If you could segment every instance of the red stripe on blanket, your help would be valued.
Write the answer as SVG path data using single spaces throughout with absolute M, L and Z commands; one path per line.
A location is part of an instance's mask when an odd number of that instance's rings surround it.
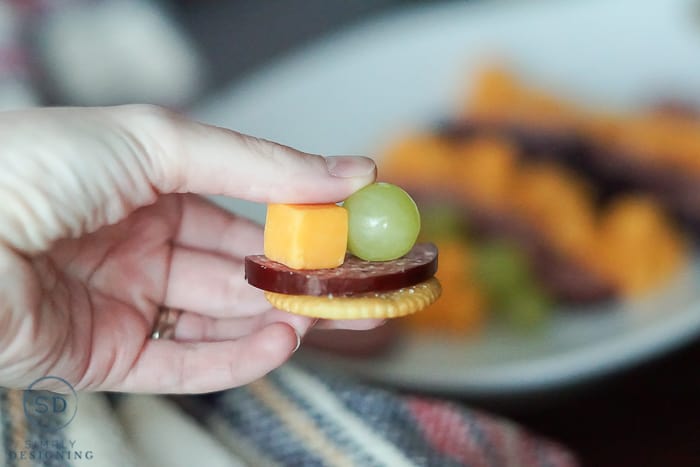
M 476 467 L 489 467 L 484 446 L 479 444 L 478 438 L 469 425 L 465 423 L 458 410 L 450 404 L 418 398 L 408 397 L 406 401 L 409 409 L 422 431 L 425 438 L 435 450 L 446 456 L 450 457 L 462 464 L 472 465 Z
M 19 47 L 16 46 L 0 47 L 0 73 L 4 74 L 21 75 L 27 72 L 28 66 L 28 62 L 27 57 L 23 50 Z
M 546 439 L 541 439 L 528 433 L 513 423 L 506 420 L 481 414 L 477 411 L 469 412 L 469 420 L 462 415 L 462 409 L 450 403 L 415 397 L 406 397 L 406 402 L 411 414 L 416 420 L 426 440 L 436 451 L 464 465 L 483 467 L 519 465 L 517 466 L 530 466 L 574 467 L 578 465 L 578 461 L 559 445 Z M 478 426 L 478 432 L 473 428 Z
M 497 465 L 545 466 L 558 467 L 575 467 L 579 465 L 578 460 L 557 443 L 531 433 L 507 420 L 489 416 L 477 412 L 472 415 L 476 422 L 490 440 L 490 444 L 497 447 Z

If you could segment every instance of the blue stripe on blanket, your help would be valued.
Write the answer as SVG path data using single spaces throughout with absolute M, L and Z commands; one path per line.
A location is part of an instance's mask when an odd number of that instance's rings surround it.
M 13 467 L 27 461 L 32 466 L 53 467 L 71 467 L 70 459 L 72 452 L 62 430 L 50 430 L 41 426 L 37 423 L 29 423 L 25 417 L 22 406 L 22 398 L 25 392 L 14 390 L 11 395 L 9 390 L 0 390 L 0 419 L 3 423 L 3 454 L 6 460 L 6 465 Z M 59 421 L 65 415 L 55 415 L 50 412 L 42 416 L 42 421 L 46 422 L 48 426 L 57 426 L 62 425 Z M 13 421 L 17 423 L 23 423 L 22 427 L 13 425 Z M 24 437 L 19 430 L 26 430 Z
M 63 435 L 62 431 L 53 432 L 42 429 L 37 426 L 29 425 L 29 432 L 26 440 L 28 445 L 26 447 L 29 456 L 35 458 L 33 461 L 34 465 L 45 467 L 70 467 L 74 464 L 70 461 L 73 452 L 68 442 Z M 21 449 L 25 449 L 24 445 Z
M 350 435 L 346 433 L 344 428 L 338 426 L 334 423 L 332 418 L 318 410 L 318 406 L 314 405 L 312 394 L 310 403 L 301 396 L 292 388 L 286 384 L 280 376 L 281 371 L 276 371 L 269 374 L 268 380 L 274 382 L 290 401 L 303 410 L 314 422 L 319 429 L 325 433 L 338 449 L 343 451 L 352 459 L 354 464 L 363 466 L 372 467 L 376 466 L 380 467 L 385 465 L 374 458 L 366 451 L 365 447 L 356 443 Z M 368 426 L 373 433 L 378 437 L 382 436 L 381 433 Z
M 11 424 L 11 418 L 8 412 L 8 390 L 4 389 L 0 389 L 0 423 L 2 423 L 1 431 L 2 435 L 1 443 L 2 447 L 2 454 L 6 467 L 15 467 L 16 463 L 10 456 L 10 452 L 13 448 L 12 433 L 13 428 Z
M 331 391 L 346 409 L 353 413 L 374 431 L 377 435 L 381 434 L 387 441 L 393 444 L 409 458 L 419 466 L 464 467 L 459 462 L 438 452 L 426 441 L 415 420 L 401 400 L 393 394 L 374 387 L 370 388 L 362 384 L 347 379 L 340 375 L 329 372 L 318 373 L 314 376 Z
M 213 402 L 218 409 L 213 416 L 224 418 L 236 433 L 245 436 L 263 454 L 280 464 L 287 466 L 314 466 L 323 467 L 323 461 L 312 452 L 308 450 L 299 438 L 277 417 L 275 413 L 257 399 L 246 386 L 222 392 Z

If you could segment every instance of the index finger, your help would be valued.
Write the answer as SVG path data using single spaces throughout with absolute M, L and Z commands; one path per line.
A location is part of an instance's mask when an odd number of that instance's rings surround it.
M 124 106 L 114 114 L 132 138 L 139 142 L 148 161 L 149 177 L 156 189 L 162 193 L 182 193 L 186 192 L 229 196 L 256 202 L 295 203 L 324 203 L 340 201 L 376 179 L 376 164 L 369 157 L 353 156 L 324 157 L 299 151 L 290 147 L 230 130 L 196 122 L 160 108 L 149 106 Z

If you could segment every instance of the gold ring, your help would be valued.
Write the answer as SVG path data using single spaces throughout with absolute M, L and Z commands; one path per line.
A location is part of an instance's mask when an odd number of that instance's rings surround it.
M 163 306 L 159 308 L 159 313 L 151 334 L 151 338 L 155 340 L 164 339 L 172 339 L 175 334 L 175 329 L 179 318 L 183 311 L 181 310 Z

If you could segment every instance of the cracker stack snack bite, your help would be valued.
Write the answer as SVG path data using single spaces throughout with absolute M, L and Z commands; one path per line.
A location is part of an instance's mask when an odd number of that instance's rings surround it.
M 252 285 L 265 291 L 266 298 L 276 308 L 303 315 L 327 319 L 392 318 L 412 314 L 425 308 L 440 297 L 441 287 L 436 277 L 438 250 L 432 243 L 415 244 L 420 226 L 420 219 L 416 205 L 407 193 L 396 186 L 384 183 L 376 183 L 356 192 L 341 206 L 334 204 L 316 204 L 306 205 L 272 204 L 268 206 L 265 228 L 264 254 L 245 257 L 246 280 Z

